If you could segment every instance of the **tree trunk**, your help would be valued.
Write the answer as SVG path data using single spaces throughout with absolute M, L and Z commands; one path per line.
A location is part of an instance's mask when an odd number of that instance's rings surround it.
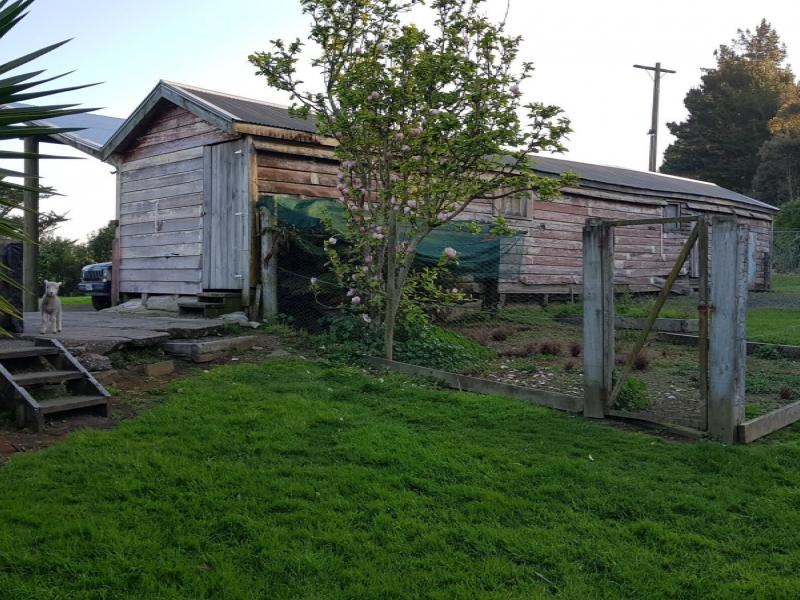
M 384 330 L 384 357 L 388 360 L 393 360 L 393 350 L 398 301 L 397 300 L 398 293 L 397 286 L 396 260 L 398 237 L 395 215 L 392 213 L 389 219 L 389 228 L 387 238 L 388 242 L 386 270 L 386 288 L 385 307 Z

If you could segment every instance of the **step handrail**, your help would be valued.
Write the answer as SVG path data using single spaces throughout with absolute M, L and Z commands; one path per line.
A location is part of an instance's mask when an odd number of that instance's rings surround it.
M 34 422 L 39 423 L 42 416 L 40 404 L 30 394 L 27 390 L 18 384 L 11 373 L 0 363 L 0 375 L 10 387 L 19 400 L 25 404 L 34 418 Z
M 93 376 L 63 345 L 58 339 L 52 338 L 40 338 L 35 341 L 35 346 L 51 345 L 55 347 L 59 352 L 75 369 L 81 373 L 84 377 L 97 391 L 102 397 L 110 398 L 111 395 Z

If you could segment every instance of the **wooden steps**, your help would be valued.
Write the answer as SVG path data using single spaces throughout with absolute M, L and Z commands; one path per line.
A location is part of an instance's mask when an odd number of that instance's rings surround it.
M 30 425 L 35 431 L 44 428 L 44 415 L 93 408 L 103 416 L 108 416 L 110 394 L 105 389 L 56 339 L 39 339 L 33 346 L 21 341 L 11 346 L 6 345 L 0 349 L 0 401 L 11 404 L 16 413 L 18 426 Z M 41 394 L 43 386 L 58 386 L 60 396 L 37 399 Z M 53 391 L 49 388 L 44 388 L 46 394 Z
M 13 374 L 16 383 L 21 386 L 25 386 L 49 384 L 57 384 L 71 380 L 80 379 L 83 377 L 82 373 L 75 371 L 47 370 L 44 371 Z
M 238 311 L 242 309 L 242 298 L 240 292 L 205 292 L 198 295 L 195 300 L 186 300 L 178 302 L 179 314 L 185 316 L 200 316 L 206 318 L 214 318 L 229 313 Z
M 107 405 L 109 399 L 104 396 L 69 396 L 67 397 L 45 400 L 39 402 L 41 410 L 44 414 L 56 413 L 86 408 L 96 406 Z
M 50 356 L 58 354 L 58 349 L 51 347 L 43 347 L 33 346 L 35 347 L 12 348 L 0 350 L 0 361 L 18 358 L 24 358 L 38 356 Z

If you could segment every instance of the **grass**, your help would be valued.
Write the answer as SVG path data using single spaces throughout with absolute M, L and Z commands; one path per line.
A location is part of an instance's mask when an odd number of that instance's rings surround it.
M 60 298 L 62 305 L 87 305 L 91 304 L 91 296 L 66 296 Z
M 748 310 L 747 321 L 747 335 L 749 341 L 794 345 L 800 345 L 800 308 L 793 309 L 781 308 L 758 308 Z
M 713 443 L 675 444 L 512 400 L 424 388 L 399 377 L 373 378 L 356 371 L 290 358 L 261 365 L 226 366 L 174 384 L 161 407 L 112 431 L 85 430 L 42 452 L 15 456 L 0 472 L 0 587 L 3 599 L 174 598 L 594 598 L 710 598 L 797 597 L 800 593 L 800 443 L 797 427 L 766 443 L 730 448 Z
M 790 293 L 800 293 L 800 274 L 773 274 L 771 280 L 771 287 L 773 292 Z

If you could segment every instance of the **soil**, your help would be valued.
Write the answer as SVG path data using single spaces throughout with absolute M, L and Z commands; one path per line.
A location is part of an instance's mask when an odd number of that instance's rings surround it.
M 269 356 L 282 355 L 280 339 L 275 336 L 262 334 L 256 347 L 250 351 L 234 353 L 200 365 L 187 361 L 175 360 L 175 371 L 167 375 L 147 377 L 143 372 L 143 363 L 136 361 L 134 354 L 130 365 L 107 372 L 102 377 L 106 385 L 115 391 L 110 403 L 111 414 L 109 418 L 100 417 L 88 411 L 77 411 L 47 419 L 45 429 L 38 433 L 27 428 L 17 429 L 10 415 L 0 414 L 0 465 L 18 452 L 36 451 L 62 441 L 72 431 L 88 428 L 99 429 L 112 429 L 118 424 L 152 408 L 163 400 L 163 389 L 172 381 L 187 377 L 223 364 L 260 362 Z
M 497 358 L 478 365 L 470 374 L 505 383 L 579 396 L 583 394 L 582 356 L 573 357 L 571 351 L 582 350 L 582 327 L 571 324 L 542 320 L 521 325 L 502 323 L 454 327 L 458 331 L 495 350 Z M 633 370 L 631 376 L 645 382 L 650 403 L 647 408 L 636 412 L 640 417 L 705 431 L 705 413 L 700 399 L 697 349 L 654 340 L 645 345 L 643 369 Z M 798 362 L 786 359 L 772 360 L 749 356 L 747 366 L 746 418 L 751 418 L 800 399 L 800 366 Z M 617 363 L 623 364 L 627 352 L 635 341 L 638 331 L 617 331 Z

